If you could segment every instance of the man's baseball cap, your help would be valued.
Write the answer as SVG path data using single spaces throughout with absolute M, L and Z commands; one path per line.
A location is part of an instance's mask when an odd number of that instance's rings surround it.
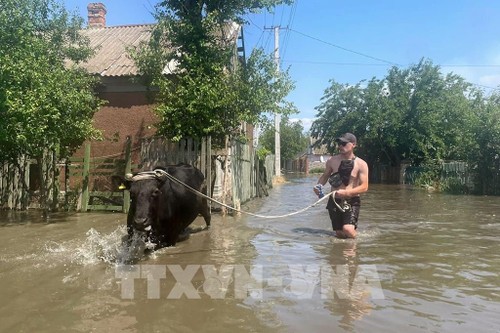
M 345 143 L 350 142 L 354 144 L 358 143 L 357 142 L 356 136 L 354 134 L 350 133 L 345 133 L 343 134 L 334 141 L 339 142 L 343 142 Z

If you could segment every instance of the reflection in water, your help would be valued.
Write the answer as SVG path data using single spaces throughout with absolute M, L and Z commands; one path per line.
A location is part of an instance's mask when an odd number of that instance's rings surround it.
M 357 240 L 349 239 L 337 242 L 332 246 L 331 259 L 333 266 L 337 268 L 337 275 L 341 272 L 346 276 L 341 286 L 336 286 L 336 297 L 332 297 L 325 301 L 325 308 L 334 316 L 340 313 L 342 315 L 339 321 L 339 326 L 348 331 L 353 331 L 355 321 L 360 320 L 366 315 L 370 314 L 373 306 L 371 302 L 372 298 L 370 287 L 364 284 L 364 280 L 359 280 L 362 274 L 359 265 L 360 261 L 357 254 Z M 342 253 L 341 257 L 338 253 Z
M 190 265 L 200 267 L 189 282 L 199 295 L 199 299 L 190 299 L 184 295 L 178 299 L 167 298 L 177 282 L 169 270 L 159 285 L 159 298 L 148 299 L 148 284 L 145 278 L 135 280 L 133 299 L 122 298 L 121 281 L 115 275 L 115 268 L 125 264 L 135 255 L 122 246 L 121 238 L 125 235 L 125 214 L 54 214 L 46 224 L 36 212 L 0 212 L 0 332 L 34 331 L 39 332 L 73 331 L 78 332 L 162 332 L 166 331 L 241 332 L 423 332 L 497 332 L 500 325 L 500 286 L 498 282 L 500 254 L 500 198 L 432 194 L 402 186 L 373 185 L 362 198 L 358 238 L 354 240 L 335 239 L 325 206 L 312 208 L 304 213 L 280 219 L 214 216 L 211 230 L 193 235 L 186 241 L 138 259 L 136 264 L 163 267 L 174 265 L 183 269 Z M 280 215 L 296 211 L 317 201 L 311 189 L 317 178 L 296 178 L 273 189 L 268 197 L 257 199 L 244 205 L 245 210 L 264 215 Z M 202 265 L 208 265 L 216 269 L 231 265 L 244 267 L 260 289 L 238 298 L 232 284 L 221 299 L 211 298 L 221 290 L 208 291 Z

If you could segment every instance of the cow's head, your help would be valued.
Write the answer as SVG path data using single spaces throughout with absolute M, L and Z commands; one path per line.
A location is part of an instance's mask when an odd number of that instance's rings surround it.
M 157 218 L 159 206 L 159 200 L 162 194 L 162 190 L 161 188 L 166 179 L 165 174 L 158 171 L 148 171 L 125 177 L 120 188 L 129 190 L 130 192 L 131 203 L 128 218 L 127 225 L 132 227 L 137 230 L 142 231 L 146 231 L 150 230 Z

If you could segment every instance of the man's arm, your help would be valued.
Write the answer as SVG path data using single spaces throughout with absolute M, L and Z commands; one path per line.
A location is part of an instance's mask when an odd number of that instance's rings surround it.
M 324 173 L 320 176 L 317 182 L 317 184 L 321 184 L 322 185 L 326 184 L 326 183 L 332 172 L 332 168 L 331 164 L 332 162 L 332 158 L 330 158 L 325 164 L 325 169 Z M 319 189 L 316 187 L 314 187 L 313 190 L 317 196 L 318 195 L 320 194 Z
M 320 177 L 317 182 L 317 184 L 325 185 L 328 179 L 332 173 L 332 158 L 330 158 L 325 164 L 325 170 L 323 174 Z

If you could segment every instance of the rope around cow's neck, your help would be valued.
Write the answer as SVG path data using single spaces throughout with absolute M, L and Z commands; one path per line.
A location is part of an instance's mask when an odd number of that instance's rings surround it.
M 176 182 L 182 185 L 195 194 L 220 205 L 227 208 L 237 212 L 260 218 L 269 219 L 282 218 L 292 216 L 303 212 L 315 206 L 319 203 L 326 199 L 330 196 L 335 196 L 336 191 L 332 191 L 312 204 L 304 208 L 294 212 L 282 215 L 264 215 L 256 214 L 244 211 L 238 209 L 218 201 L 208 196 L 193 188 L 187 184 L 176 178 L 167 172 L 161 169 L 155 169 L 154 171 L 142 172 L 132 178 L 135 180 L 149 179 L 153 176 L 159 177 L 164 176 L 171 180 Z M 333 201 L 341 212 L 345 211 L 334 199 Z M 143 175 L 146 177 L 139 177 Z

